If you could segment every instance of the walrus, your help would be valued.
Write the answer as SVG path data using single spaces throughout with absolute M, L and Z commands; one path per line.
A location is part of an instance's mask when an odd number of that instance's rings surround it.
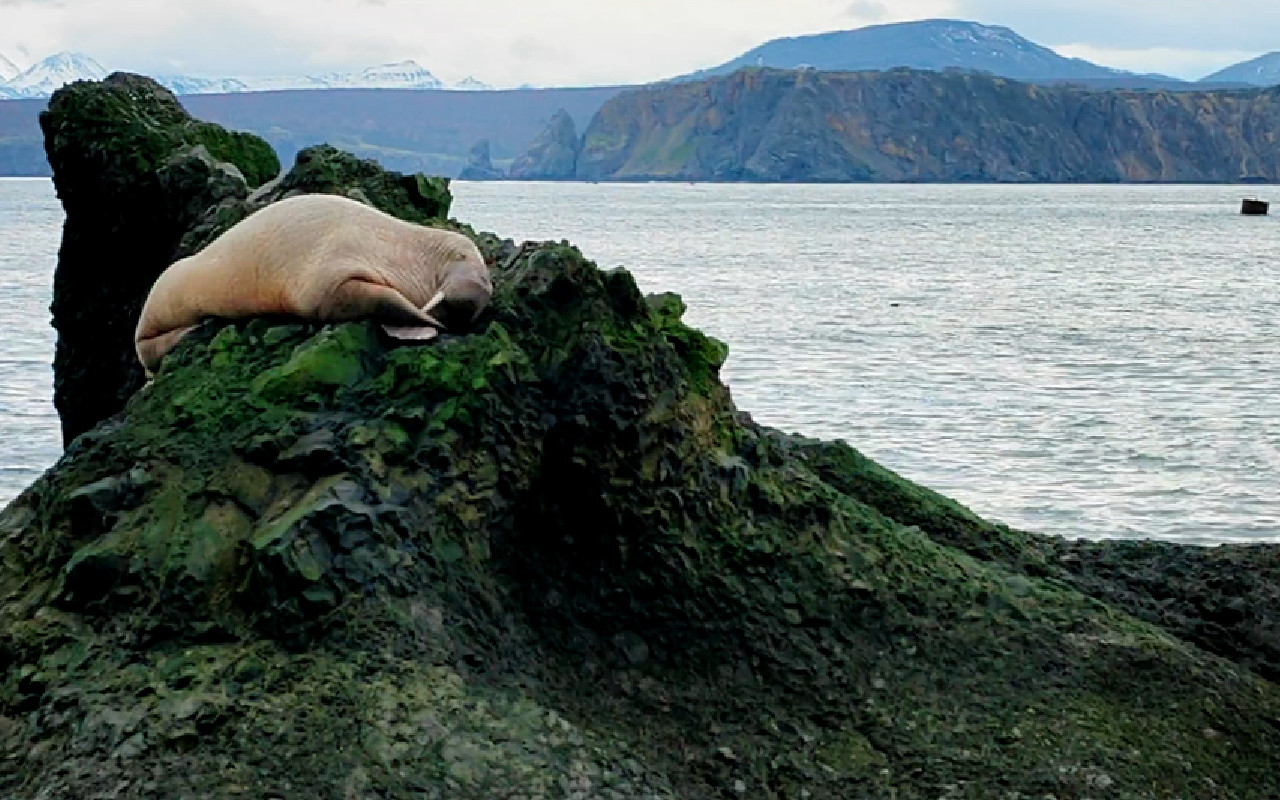
M 395 338 L 427 340 L 441 331 L 463 331 L 487 305 L 492 289 L 488 268 L 475 244 L 462 234 L 405 222 L 357 201 L 336 195 L 301 195 L 269 204 L 233 226 L 195 255 L 176 261 L 159 276 L 147 296 L 135 334 L 136 353 L 149 374 L 155 372 L 164 356 L 188 333 L 208 318 L 239 318 L 268 315 L 287 315 L 321 323 L 373 318 Z

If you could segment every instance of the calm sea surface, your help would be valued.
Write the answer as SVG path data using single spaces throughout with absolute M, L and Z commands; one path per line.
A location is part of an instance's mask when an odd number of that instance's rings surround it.
M 1280 540 L 1280 218 L 1248 219 L 1237 214 L 1239 200 L 1253 190 L 1234 187 L 779 186 L 482 184 L 455 183 L 456 217 L 513 238 L 569 238 L 603 266 L 626 266 L 646 291 L 677 291 L 690 306 L 688 321 L 729 343 L 732 352 L 724 373 L 738 404 L 762 423 L 823 438 L 843 438 L 895 470 L 1016 527 L 1070 536 L 1163 538 L 1191 542 Z M 58 425 L 50 403 L 53 336 L 47 311 L 62 214 L 48 181 L 0 180 L 0 355 L 0 501 L 9 499 L 58 458 Z

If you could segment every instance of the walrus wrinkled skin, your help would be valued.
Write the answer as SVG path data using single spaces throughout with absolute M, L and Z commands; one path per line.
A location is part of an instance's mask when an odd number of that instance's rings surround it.
M 240 318 L 276 314 L 323 322 L 374 319 L 396 338 L 430 340 L 439 330 L 463 331 L 487 305 L 492 289 L 488 268 L 473 241 L 458 233 L 407 223 L 356 201 L 333 195 L 303 195 L 270 204 L 235 225 L 197 254 L 173 263 L 155 282 L 144 305 L 135 334 L 136 353 L 149 374 L 155 372 L 163 358 L 183 336 L 207 318 Z

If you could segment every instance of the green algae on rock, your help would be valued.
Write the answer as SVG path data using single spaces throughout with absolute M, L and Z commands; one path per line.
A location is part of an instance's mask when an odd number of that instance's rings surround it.
M 241 197 L 279 172 L 279 163 L 270 147 L 258 137 L 229 131 L 189 117 L 172 94 L 151 80 L 118 72 L 100 83 L 76 82 L 56 92 L 40 119 L 55 187 L 67 215 L 54 283 L 53 324 L 59 330 L 54 367 L 54 398 L 66 443 L 120 409 L 143 382 L 143 369 L 129 352 L 136 323 L 147 289 L 172 260 L 174 247 L 199 213 L 227 197 Z
M 62 460 L 0 515 L 0 791 L 5 797 L 546 798 L 1263 798 L 1280 792 L 1280 691 L 1249 667 L 1268 664 L 1266 634 L 1246 633 L 1216 656 L 1199 645 L 1194 606 L 1209 607 L 1210 583 L 1146 582 L 1117 558 L 1074 555 L 1070 545 L 996 526 L 878 466 L 844 444 L 815 442 L 762 428 L 736 409 L 718 374 L 727 348 L 682 322 L 683 303 L 673 295 L 643 296 L 626 271 L 602 271 L 568 243 L 514 243 L 471 233 L 494 271 L 494 299 L 472 334 L 401 347 L 368 322 L 319 327 L 281 318 L 210 324 L 185 339 L 121 413 L 75 440 Z M 1252 598 L 1274 598 L 1274 568 L 1252 584 Z M 1186 595 L 1174 618 L 1156 600 L 1164 588 Z M 1188 555 L 1183 580 L 1212 569 Z M 1257 617 L 1220 618 L 1227 630 Z
M 1255 786 L 1272 786 L 1280 697 L 1269 682 L 1067 586 L 960 552 L 864 501 L 813 460 L 812 444 L 753 425 L 736 411 L 714 372 L 723 349 L 683 328 L 673 298 L 644 299 L 624 272 L 603 272 L 563 243 L 514 249 L 487 236 L 480 240 L 497 269 L 493 307 L 476 333 L 425 347 L 397 347 L 368 323 L 319 328 L 264 320 L 210 327 L 185 341 L 120 417 L 78 439 L 62 462 L 3 514 L 0 646 L 6 668 L 0 699 L 7 750 L 26 754 L 0 774 L 6 796 L 33 797 L 40 787 L 148 786 L 153 794 L 237 797 L 234 786 L 283 797 L 438 796 L 722 797 L 742 793 L 781 797 L 992 797 L 1083 797 L 1104 782 L 1115 797 L 1257 797 Z
M 55 400 L 66 443 L 118 411 L 143 382 L 144 373 L 132 349 L 134 330 L 147 292 L 158 275 L 174 261 L 199 249 L 216 235 L 264 204 L 302 191 L 342 194 L 376 205 L 412 222 L 429 223 L 446 219 L 451 201 L 447 180 L 423 175 L 398 175 L 324 145 L 301 151 L 293 168 L 283 176 L 275 153 L 263 140 L 191 118 L 168 90 L 141 76 L 118 73 L 101 82 L 78 82 L 56 92 L 41 120 L 56 188 L 67 215 L 54 288 L 53 323 L 59 333 L 55 361 Z

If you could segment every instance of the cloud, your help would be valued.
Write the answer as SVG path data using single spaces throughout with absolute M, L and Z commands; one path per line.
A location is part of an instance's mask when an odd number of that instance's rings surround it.
M 873 0 L 856 0 L 847 6 L 846 15 L 862 22 L 879 22 L 889 17 L 890 11 L 884 3 Z
M 449 81 L 471 74 L 494 85 L 579 85 L 648 82 L 718 64 L 770 39 L 848 28 L 854 25 L 946 16 L 1006 25 L 1035 40 L 1124 67 L 1183 74 L 1235 54 L 1252 55 L 1280 45 L 1280 4 L 1248 0 L 1165 0 L 1157 11 L 1117 0 L 667 0 L 469 0 L 463 5 L 447 0 L 0 0 L 0 52 L 27 62 L 64 49 L 88 53 L 110 69 L 127 69 L 154 74 L 180 72 L 207 77 L 277 75 L 351 70 L 411 58 Z
M 1190 80 L 1197 80 L 1226 67 L 1252 58 L 1256 53 L 1249 51 L 1207 51 L 1170 48 L 1122 49 L 1099 47 L 1086 44 L 1068 44 L 1053 47 L 1062 55 L 1079 58 L 1138 73 L 1157 73 Z
M 1033 3 L 1026 0 L 956 0 L 955 10 L 960 16 L 994 24 L 1007 25 L 1027 37 L 1047 44 L 1084 43 L 1092 47 L 1126 51 L 1166 48 L 1172 51 L 1197 52 L 1227 51 L 1259 53 L 1280 48 L 1280 4 L 1269 0 L 1164 0 L 1157 4 L 1129 2 L 1122 0 L 1039 0 Z
M 64 49 L 86 52 L 111 69 L 129 69 L 153 74 L 178 71 L 201 76 L 272 75 L 357 69 L 376 64 L 412 58 L 447 80 L 473 75 L 495 85 L 586 85 L 653 81 L 723 62 L 768 39 L 849 27 L 849 0 L 470 0 L 463 9 L 453 0 L 87 0 L 22 0 L 21 5 L 0 7 L 0 53 L 29 52 L 44 55 Z M 944 9 L 952 0 L 863 0 L 866 12 L 906 19 Z
M 531 36 L 521 36 L 513 39 L 507 49 L 513 57 L 524 63 L 566 63 L 575 60 L 572 51 L 565 47 L 552 44 L 542 39 Z

